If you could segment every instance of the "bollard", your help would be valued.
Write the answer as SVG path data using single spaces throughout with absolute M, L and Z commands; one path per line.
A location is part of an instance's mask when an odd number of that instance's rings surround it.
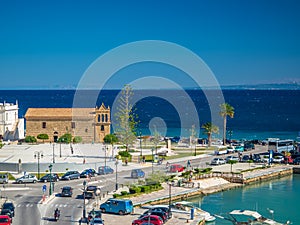
M 196 209 L 192 208 L 191 209 L 190 219 L 193 220 L 194 218 L 194 210 Z

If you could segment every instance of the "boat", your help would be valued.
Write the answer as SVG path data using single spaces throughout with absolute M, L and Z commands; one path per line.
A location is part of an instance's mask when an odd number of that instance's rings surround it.
M 192 202 L 184 201 L 179 201 L 181 202 L 176 202 L 171 205 L 171 210 L 174 212 L 176 212 L 190 214 L 191 212 L 192 207 L 195 211 L 194 210 L 195 215 L 198 215 L 204 218 L 205 222 L 212 222 L 216 220 L 216 217 L 212 216 L 209 212 L 207 212 L 202 209 L 198 207 L 195 207 Z
M 259 212 L 248 210 L 234 210 L 228 213 L 229 218 L 223 217 L 224 216 L 214 215 L 217 216 L 219 218 L 231 221 L 234 225 L 280 225 L 285 225 L 290 224 L 290 220 L 285 223 L 283 223 L 277 222 L 272 219 L 267 218 L 258 213 Z M 274 212 L 272 210 L 268 210 L 272 213 Z

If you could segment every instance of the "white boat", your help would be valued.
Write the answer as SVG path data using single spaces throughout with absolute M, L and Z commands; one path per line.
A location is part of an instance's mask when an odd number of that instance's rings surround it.
M 266 218 L 262 216 L 262 215 L 255 211 L 247 210 L 233 210 L 228 214 L 229 216 L 229 218 L 228 218 L 221 216 L 216 216 L 219 217 L 219 218 L 231 221 L 234 225 L 269 225 L 286 225 L 291 223 L 288 221 L 285 223 L 283 223 L 277 222 L 272 219 Z
M 179 212 L 189 214 L 191 213 L 191 209 L 194 208 L 195 212 L 194 210 L 195 215 L 198 215 L 204 218 L 205 222 L 210 222 L 215 221 L 216 218 L 209 213 L 200 208 L 193 206 L 193 203 L 191 202 L 185 201 L 181 201 L 179 202 L 173 203 L 172 206 L 171 210 L 174 212 Z

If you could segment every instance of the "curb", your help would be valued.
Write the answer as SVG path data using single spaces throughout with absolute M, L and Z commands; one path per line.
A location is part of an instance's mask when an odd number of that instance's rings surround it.
M 54 193 L 50 196 L 46 196 L 45 202 L 44 200 L 43 202 L 43 198 L 37 203 L 40 204 L 47 204 L 54 199 L 57 193 Z

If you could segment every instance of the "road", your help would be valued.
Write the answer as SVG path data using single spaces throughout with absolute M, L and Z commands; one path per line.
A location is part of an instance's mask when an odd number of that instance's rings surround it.
M 61 217 L 59 221 L 60 225 L 78 224 L 78 219 L 83 215 L 83 200 L 82 196 L 83 184 L 84 179 L 78 179 L 80 180 L 64 181 L 55 182 L 55 193 L 59 193 L 63 186 L 70 186 L 74 188 L 73 193 L 73 197 L 71 198 L 62 197 L 58 194 L 48 204 L 38 204 L 41 199 L 43 194 L 42 187 L 45 183 L 27 184 L 8 184 L 1 194 L 14 201 L 16 208 L 15 216 L 12 223 L 16 225 L 21 224 L 33 224 L 38 225 L 57 224 L 53 219 L 53 215 L 55 208 L 59 208 L 61 211 Z M 110 174 L 108 175 L 102 175 L 94 177 L 89 183 L 91 185 L 96 185 L 101 187 L 102 194 L 113 191 L 115 190 L 116 174 Z M 191 160 L 191 166 L 196 167 L 205 168 L 210 161 L 217 156 L 207 156 L 200 158 L 195 158 Z M 135 182 L 136 180 L 130 178 L 130 171 L 124 171 L 118 172 L 118 183 L 123 184 L 129 184 Z M 153 165 L 154 171 L 165 171 L 165 163 L 161 165 Z M 258 146 L 255 150 L 251 151 L 252 154 L 265 151 L 266 148 L 262 146 Z M 152 173 L 152 166 L 148 167 L 142 167 L 146 174 L 146 176 Z M 185 166 L 187 163 L 187 159 L 179 159 L 175 162 Z M 224 158 L 229 155 L 228 154 L 219 157 Z M 86 202 L 86 206 L 90 206 L 90 202 Z M 49 183 L 46 183 L 48 193 Z M 110 225 L 108 220 L 107 222 L 106 225 Z M 237 155 L 237 153 L 233 153 L 232 155 Z M 245 154 L 250 154 L 250 153 L 243 153 Z

